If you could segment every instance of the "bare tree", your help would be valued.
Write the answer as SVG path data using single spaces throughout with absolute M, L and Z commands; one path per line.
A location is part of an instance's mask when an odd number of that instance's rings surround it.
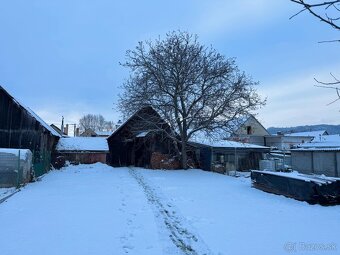
M 82 131 L 83 130 L 84 131 L 88 129 L 92 129 L 94 131 L 113 130 L 111 129 L 113 128 L 109 129 L 109 127 L 113 126 L 112 122 L 108 121 L 106 121 L 104 117 L 102 115 L 98 114 L 99 115 L 91 114 L 86 114 L 88 115 L 84 115 L 79 121 L 79 125 Z
M 337 30 L 340 30 L 340 0 L 323 1 L 317 0 L 319 1 L 303 0 L 290 0 L 290 1 L 300 5 L 302 9 L 291 17 L 292 18 L 298 15 L 303 12 L 307 11 L 322 22 L 325 23 L 333 28 Z M 336 41 L 340 42 L 340 40 L 333 40 Z
M 121 64 L 131 70 L 130 78 L 123 84 L 124 93 L 120 96 L 120 108 L 123 113 L 130 114 L 145 106 L 152 106 L 157 112 L 175 132 L 168 132 L 169 137 L 180 144 L 180 155 L 183 168 L 187 168 L 187 145 L 189 140 L 200 131 L 205 131 L 208 135 L 217 130 L 229 130 L 231 124 L 237 117 L 262 106 L 264 102 L 255 91 L 254 86 L 258 84 L 239 70 L 233 58 L 226 58 L 211 47 L 205 47 L 198 42 L 198 37 L 185 32 L 169 32 L 164 40 L 158 39 L 154 41 L 139 42 L 135 49 L 126 52 L 126 62 Z
M 328 1 L 316 0 L 312 1 L 304 0 L 289 0 L 301 6 L 302 8 L 301 10 L 289 18 L 291 19 L 303 12 L 307 11 L 313 16 L 320 20 L 322 22 L 328 25 L 332 28 L 338 31 L 340 30 L 340 0 L 334 0 Z M 318 79 L 314 78 L 314 80 L 318 83 L 317 87 L 320 87 L 335 90 L 338 98 L 330 103 L 331 104 L 339 100 L 340 100 L 340 79 L 331 73 L 331 81 L 327 82 L 323 81 L 319 81 Z M 319 43 L 332 42 L 340 42 L 340 39 L 322 41 Z

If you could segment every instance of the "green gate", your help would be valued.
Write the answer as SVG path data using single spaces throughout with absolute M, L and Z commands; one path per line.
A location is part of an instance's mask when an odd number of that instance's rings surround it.
M 34 151 L 33 154 L 33 168 L 35 177 L 38 177 L 42 175 L 47 172 L 50 168 L 51 160 L 51 152 L 47 151 L 42 151 L 44 152 L 38 151 Z

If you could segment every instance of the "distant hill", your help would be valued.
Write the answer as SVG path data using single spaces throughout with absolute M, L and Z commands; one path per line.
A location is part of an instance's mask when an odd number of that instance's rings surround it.
M 321 124 L 319 125 L 310 125 L 291 127 L 271 127 L 267 129 L 270 134 L 277 134 L 277 132 L 287 133 L 296 132 L 316 131 L 321 130 L 325 130 L 330 134 L 340 134 L 340 125 L 333 125 Z

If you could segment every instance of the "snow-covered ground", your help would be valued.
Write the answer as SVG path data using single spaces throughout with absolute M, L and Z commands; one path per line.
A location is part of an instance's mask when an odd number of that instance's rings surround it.
M 197 170 L 182 170 L 172 171 L 120 168 L 114 168 L 102 164 L 70 166 L 59 171 L 52 171 L 39 181 L 28 185 L 19 192 L 0 205 L 0 255 L 15 254 L 73 254 L 206 254 L 302 254 L 338 254 L 340 250 L 340 206 L 325 207 L 313 205 L 260 191 L 251 187 L 250 179 L 242 177 L 238 178 Z

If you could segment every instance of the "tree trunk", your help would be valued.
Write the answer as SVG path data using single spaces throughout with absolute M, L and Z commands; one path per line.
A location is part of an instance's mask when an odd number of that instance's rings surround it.
M 187 145 L 186 142 L 183 140 L 182 139 L 181 146 L 182 146 L 181 151 L 181 159 L 182 167 L 183 169 L 187 169 L 188 168 L 187 163 L 187 149 L 186 151 L 187 147 L 186 149 Z

